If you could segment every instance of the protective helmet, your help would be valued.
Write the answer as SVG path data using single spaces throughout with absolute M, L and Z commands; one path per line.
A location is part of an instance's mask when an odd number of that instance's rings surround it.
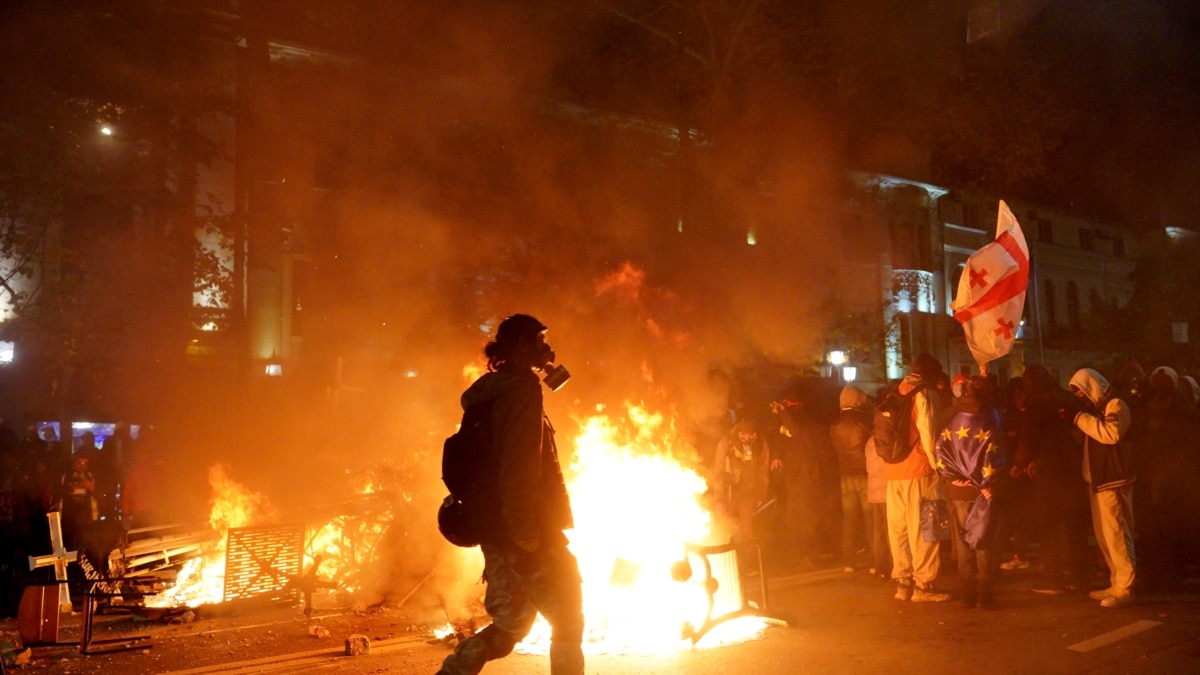
M 477 546 L 481 543 L 470 525 L 470 519 L 464 504 L 452 495 L 448 495 L 443 501 L 438 511 L 438 528 L 442 535 L 451 543 L 457 546 L 469 548 Z

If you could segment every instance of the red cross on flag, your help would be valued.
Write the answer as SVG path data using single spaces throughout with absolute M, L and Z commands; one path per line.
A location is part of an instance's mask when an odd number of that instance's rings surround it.
M 1029 274 L 1029 252 L 1025 238 L 1018 222 L 1004 201 L 1000 201 L 995 240 L 984 246 L 969 257 L 951 307 L 955 317 L 963 326 L 967 344 L 984 373 L 989 361 L 1005 356 L 1010 352 L 1022 317 Z

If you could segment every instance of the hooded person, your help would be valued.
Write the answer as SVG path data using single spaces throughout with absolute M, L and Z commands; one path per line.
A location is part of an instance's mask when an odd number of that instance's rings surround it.
M 856 555 L 860 541 L 870 542 L 872 525 L 870 504 L 868 498 L 868 479 L 865 448 L 872 436 L 873 422 L 870 412 L 871 406 L 866 393 L 852 385 L 845 385 L 839 395 L 839 415 L 830 428 L 830 437 L 838 459 L 842 513 L 842 559 L 845 572 L 854 572 L 856 565 Z
M 1179 387 L 1181 379 L 1175 370 L 1164 365 L 1152 370 L 1147 382 L 1146 394 L 1135 407 L 1134 416 L 1137 422 L 1132 431 L 1133 461 L 1138 477 L 1133 489 L 1139 548 L 1147 565 L 1141 565 L 1139 586 L 1148 587 L 1174 583 L 1183 580 L 1185 571 L 1184 529 L 1180 527 L 1180 507 L 1193 499 L 1193 473 L 1183 470 L 1192 464 L 1191 459 L 1195 454 L 1195 410 Z
M 539 611 L 552 626 L 550 657 L 552 675 L 581 675 L 585 670 L 581 646 L 583 629 L 581 579 L 577 561 L 568 548 L 564 530 L 573 528 L 573 518 L 552 430 L 544 411 L 542 393 L 535 370 L 551 374 L 554 353 L 545 342 L 546 326 L 530 315 L 515 314 L 500 323 L 495 339 L 485 346 L 489 370 L 462 394 L 462 407 L 490 406 L 491 441 L 497 467 L 489 494 L 491 519 L 480 538 L 487 588 L 484 603 L 493 623 L 463 642 L 443 662 L 440 674 L 478 673 L 487 661 L 504 657 L 530 632 Z
M 1195 378 L 1189 375 L 1181 376 L 1178 383 L 1179 390 L 1193 407 L 1200 405 L 1200 385 Z
M 1132 418 L 1129 405 L 1117 395 L 1110 383 L 1098 372 L 1090 368 L 1082 368 L 1073 375 L 1068 386 L 1079 401 L 1082 409 L 1074 412 L 1071 418 L 1075 427 L 1084 434 L 1082 469 L 1083 480 L 1088 484 L 1094 534 L 1110 572 L 1109 587 L 1089 593 L 1090 598 L 1100 600 L 1103 607 L 1116 609 L 1133 603 L 1132 591 L 1136 575 L 1136 559 L 1133 528 L 1132 485 L 1136 477 L 1132 463 L 1132 449 L 1129 440 Z
M 943 500 L 939 478 L 935 471 L 935 444 L 947 402 L 942 397 L 949 398 L 949 381 L 935 357 L 922 352 L 914 361 L 911 373 L 900 382 L 897 390 L 900 396 L 912 396 L 911 416 L 906 425 L 905 442 L 911 450 L 902 461 L 886 464 L 884 470 L 887 481 L 887 512 L 889 541 L 893 562 L 892 578 L 897 582 L 896 600 L 918 602 L 943 602 L 951 599 L 950 595 L 933 587 L 940 568 L 939 542 L 926 540 L 921 533 L 922 502 Z

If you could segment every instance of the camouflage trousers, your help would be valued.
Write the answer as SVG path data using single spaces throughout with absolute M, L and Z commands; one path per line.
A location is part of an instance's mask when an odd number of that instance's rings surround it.
M 486 662 L 506 656 L 530 632 L 539 611 L 552 627 L 550 655 L 552 675 L 583 675 L 584 661 L 581 646 L 584 622 L 582 608 L 581 578 L 576 559 L 564 544 L 546 545 L 538 552 L 540 567 L 526 575 L 517 570 L 519 554 L 513 547 L 484 544 L 481 548 L 485 559 L 484 578 L 487 584 L 485 606 L 493 622 L 475 635 L 463 641 L 443 663 L 441 672 L 451 675 L 475 674 L 480 672 Z

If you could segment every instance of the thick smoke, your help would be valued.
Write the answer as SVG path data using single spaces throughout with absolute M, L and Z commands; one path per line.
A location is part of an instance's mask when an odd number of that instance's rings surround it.
M 551 327 L 547 338 L 574 376 L 566 388 L 545 398 L 567 464 L 577 421 L 600 406 L 618 416 L 627 400 L 678 416 L 685 428 L 702 429 L 725 412 L 728 382 L 739 367 L 758 357 L 798 361 L 811 355 L 822 330 L 817 312 L 831 281 L 837 243 L 826 235 L 835 213 L 833 164 L 818 124 L 804 119 L 787 119 L 773 128 L 706 128 L 697 148 L 692 183 L 681 194 L 674 168 L 679 146 L 670 120 L 640 118 L 629 111 L 582 110 L 559 98 L 550 76 L 561 62 L 579 56 L 558 35 L 539 36 L 506 12 L 442 20 L 416 53 L 447 68 L 424 80 L 406 63 L 344 80 L 332 76 L 297 98 L 310 109 L 298 112 L 284 95 L 277 111 L 285 119 L 310 116 L 317 131 L 302 144 L 269 148 L 289 161 L 275 170 L 290 183 L 318 188 L 306 206 L 321 215 L 303 235 L 318 285 L 306 297 L 305 350 L 343 354 L 345 383 L 363 391 L 343 392 L 338 429 L 309 429 L 302 401 L 296 404 L 295 426 L 307 429 L 302 438 L 242 459 L 248 469 L 294 500 L 337 491 L 339 471 L 361 471 L 378 461 L 400 467 L 392 493 L 405 501 L 397 516 L 406 536 L 391 537 L 384 595 L 400 601 L 437 566 L 429 585 L 477 580 L 433 529 L 433 514 L 443 493 L 437 465 L 441 443 L 459 417 L 458 394 L 471 382 L 463 367 L 482 368 L 481 347 L 502 317 L 515 312 L 531 313 Z M 770 196 L 746 180 L 743 154 L 765 138 L 797 149 L 796 159 L 776 163 Z M 321 191 L 321 167 L 331 151 L 326 129 L 354 127 L 336 173 L 340 189 L 330 197 Z M 436 616 L 442 610 L 428 599 L 440 596 L 452 613 L 461 614 L 464 589 L 453 583 L 437 593 L 413 596 Z M 736 147 L 718 154 L 710 150 L 723 142 Z
M 795 100 L 767 74 L 718 72 L 688 71 L 688 88 L 679 85 L 687 59 L 653 35 L 586 2 L 542 12 L 538 3 L 379 2 L 331 12 L 320 3 L 242 3 L 249 67 L 249 116 L 236 121 L 247 164 L 251 227 L 260 233 L 290 232 L 304 338 L 283 382 L 179 376 L 176 388 L 143 394 L 158 401 L 172 517 L 200 522 L 207 518 L 207 466 L 226 461 L 232 477 L 269 496 L 284 518 L 300 519 L 353 495 L 359 478 L 375 473 L 395 515 L 374 593 L 403 600 L 416 585 L 477 578 L 434 530 L 433 514 L 443 493 L 438 464 L 441 443 L 459 420 L 458 396 L 483 365 L 481 348 L 501 318 L 515 312 L 531 313 L 550 326 L 548 340 L 574 376 L 565 389 L 545 398 L 568 464 L 577 420 L 598 408 L 618 414 L 627 399 L 675 414 L 698 446 L 726 411 L 730 384 L 746 364 L 765 359 L 807 368 L 823 346 L 824 302 L 837 281 L 843 207 L 839 189 L 846 128 Z M 189 77 L 96 44 L 109 59 L 75 65 L 87 82 L 89 70 L 162 88 L 162 99 L 188 89 Z M 850 9 L 829 58 L 862 53 L 885 62 L 876 39 L 890 21 L 867 22 Z M 221 77 L 231 98 L 240 48 L 218 31 L 204 41 L 204 78 Z M 211 133 L 226 153 L 225 172 L 203 173 L 201 190 L 232 192 L 232 99 Z M 647 44 L 642 53 L 662 52 L 663 59 L 635 61 L 638 72 L 611 65 L 606 36 Z M 858 155 L 917 165 L 916 149 L 883 136 Z M 75 35 L 54 51 L 57 65 L 93 48 Z M 54 18 L 39 12 L 29 34 L 53 36 Z M 1018 17 L 1021 25 L 1036 25 L 1041 4 L 1025 3 Z M 466 594 L 447 586 L 443 604 L 458 612 Z M 251 267 L 277 274 L 280 260 L 263 255 Z M 665 95 L 636 91 L 645 82 L 659 82 Z M 442 611 L 434 593 L 419 601 L 432 612 Z M 763 104 L 731 106 L 733 94 Z

